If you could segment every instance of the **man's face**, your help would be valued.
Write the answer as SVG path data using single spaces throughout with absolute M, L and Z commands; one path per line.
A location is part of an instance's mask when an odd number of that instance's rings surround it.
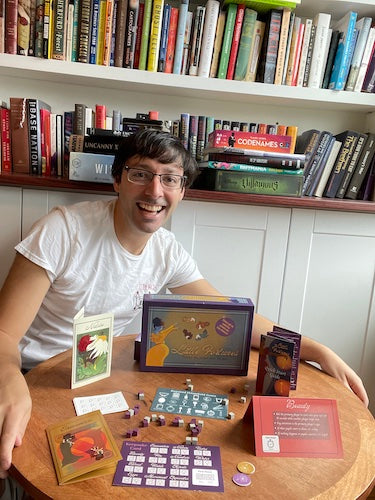
M 152 181 L 148 185 L 137 184 L 129 181 L 127 177 L 127 171 L 123 170 L 120 184 L 115 182 L 114 187 L 119 196 L 118 200 L 119 204 L 121 222 L 125 231 L 129 230 L 135 235 L 139 233 L 144 235 L 153 233 L 166 222 L 184 196 L 184 189 L 169 189 L 164 187 L 159 176 L 154 176 Z M 162 164 L 156 160 L 135 156 L 127 161 L 127 167 L 142 169 L 157 174 L 171 174 L 183 176 L 184 172 L 179 163 Z

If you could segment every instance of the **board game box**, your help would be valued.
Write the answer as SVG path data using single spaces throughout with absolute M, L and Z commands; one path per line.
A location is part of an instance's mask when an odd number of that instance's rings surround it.
M 265 134 L 253 132 L 246 132 L 227 130 L 216 130 L 209 134 L 208 141 L 208 147 L 214 148 L 231 147 L 242 149 L 262 151 L 267 151 L 281 153 L 293 153 L 292 148 L 292 140 L 291 136 L 283 135 Z
M 253 302 L 248 298 L 223 296 L 201 296 L 150 294 L 145 294 L 143 302 L 142 329 L 140 356 L 140 369 L 144 371 L 154 371 L 196 373 L 209 373 L 243 375 L 247 375 L 249 358 L 254 307 Z

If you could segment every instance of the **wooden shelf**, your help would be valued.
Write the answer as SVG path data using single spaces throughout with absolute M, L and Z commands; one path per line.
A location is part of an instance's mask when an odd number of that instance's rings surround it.
M 375 213 L 375 202 L 345 200 L 321 198 L 300 197 L 302 198 L 262 195 L 240 194 L 234 193 L 197 190 L 190 189 L 186 191 L 185 200 L 208 202 L 227 203 L 249 205 L 260 205 L 275 206 L 287 208 L 300 208 L 352 212 Z M 2 173 L 0 176 L 0 186 L 6 186 L 19 187 L 31 189 L 40 189 L 79 192 L 87 192 L 97 194 L 115 194 L 112 184 L 81 182 L 60 178 L 36 176 L 31 176 L 24 174 L 10 174 Z
M 214 78 L 208 78 L 152 72 L 114 67 L 108 67 L 74 62 L 60 61 L 6 54 L 0 54 L 0 76 L 32 79 L 53 83 L 64 81 L 68 81 L 70 85 L 77 85 L 93 87 L 109 90 L 114 89 L 125 91 L 143 92 L 161 95 L 230 102 L 241 102 L 249 104 L 253 103 L 258 105 L 312 108 L 322 107 L 326 110 L 336 110 L 356 112 L 370 112 L 375 110 L 374 94 L 286 86 L 239 81 L 231 81 Z

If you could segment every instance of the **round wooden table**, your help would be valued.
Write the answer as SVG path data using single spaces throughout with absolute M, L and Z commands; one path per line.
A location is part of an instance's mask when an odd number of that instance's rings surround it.
M 373 417 L 356 396 L 331 377 L 304 362 L 300 364 L 298 379 L 298 389 L 292 394 L 297 397 L 333 398 L 337 400 L 344 454 L 344 459 L 260 457 L 255 456 L 252 424 L 241 419 L 248 405 L 239 401 L 245 382 L 250 385 L 249 399 L 254 392 L 258 355 L 257 351 L 251 351 L 248 377 L 221 375 L 139 372 L 138 363 L 133 360 L 134 335 L 114 339 L 113 357 L 111 377 L 75 390 L 70 390 L 71 362 L 71 351 L 60 354 L 41 364 L 26 375 L 33 402 L 32 415 L 21 447 L 14 450 L 11 472 L 34 498 L 62 500 L 98 498 L 102 499 L 126 497 L 136 500 L 144 497 L 156 499 L 195 498 L 203 493 L 195 491 L 112 486 L 112 474 L 69 485 L 58 486 L 45 431 L 47 426 L 75 415 L 72 401 L 73 397 L 122 391 L 130 407 L 141 402 L 141 412 L 130 420 L 123 419 L 124 413 L 107 414 L 105 418 L 115 438 L 120 449 L 127 430 L 136 427 L 144 416 L 152 414 L 149 409 L 157 388 L 166 387 L 180 390 L 186 388 L 186 378 L 191 377 L 196 392 L 224 393 L 229 395 L 229 411 L 235 412 L 235 420 L 223 420 L 204 419 L 204 427 L 199 437 L 199 445 L 220 446 L 224 484 L 224 494 L 204 492 L 205 498 L 248 498 L 301 500 L 310 499 L 348 500 L 366 497 L 374 484 L 375 470 L 375 426 Z M 151 425 L 147 428 L 140 428 L 139 436 L 130 438 L 135 441 L 183 444 L 188 434 L 186 428 L 171 427 L 170 423 L 175 415 L 165 414 L 167 425 L 163 427 Z M 232 476 L 237 472 L 236 465 L 241 461 L 251 461 L 256 467 L 250 487 L 239 487 L 232 482 Z M 145 400 L 140 402 L 137 398 L 137 392 L 145 392 Z M 231 388 L 237 388 L 236 393 L 231 393 Z M 186 423 L 189 417 L 183 416 Z

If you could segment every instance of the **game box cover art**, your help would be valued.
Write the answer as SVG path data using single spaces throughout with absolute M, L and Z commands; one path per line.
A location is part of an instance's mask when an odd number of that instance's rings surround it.
M 254 306 L 250 299 L 238 297 L 225 297 L 146 294 L 144 298 L 143 307 L 140 369 L 146 371 L 212 373 L 246 375 L 248 367 Z

